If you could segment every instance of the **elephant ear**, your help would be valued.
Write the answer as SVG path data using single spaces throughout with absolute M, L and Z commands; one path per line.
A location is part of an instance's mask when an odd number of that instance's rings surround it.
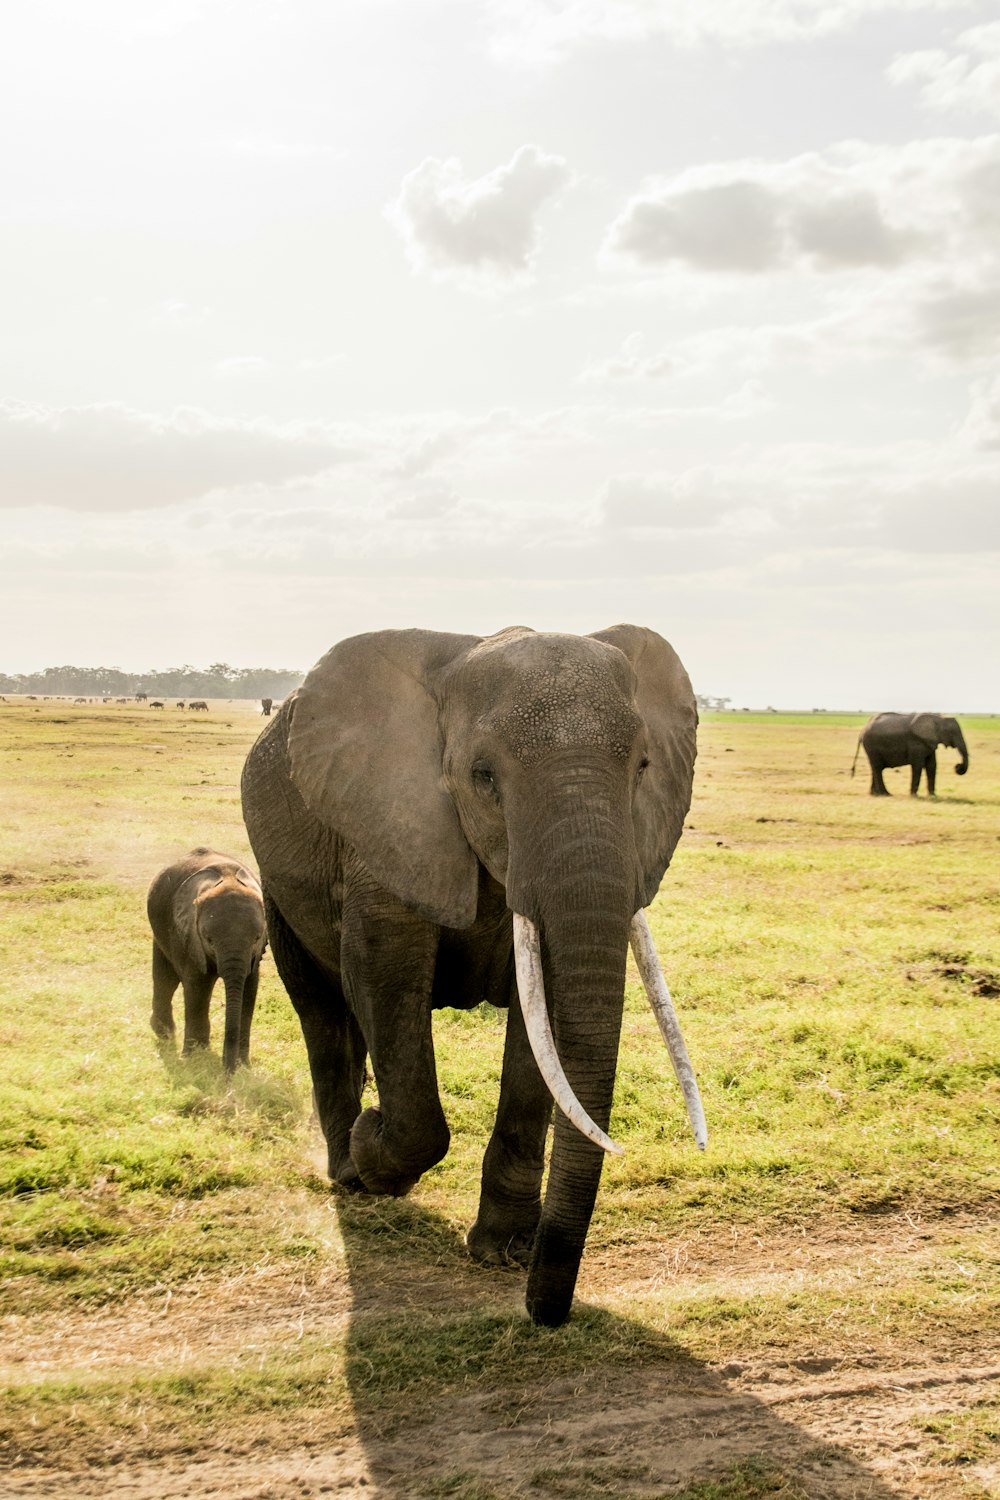
M 647 728 L 649 764 L 636 792 L 633 815 L 637 850 L 644 887 L 644 905 L 652 902 L 679 839 L 690 804 L 696 751 L 697 707 L 690 681 L 675 651 L 663 637 L 648 628 L 623 624 L 593 633 L 595 638 L 620 649 L 631 663 L 636 679 L 635 702 Z
M 915 714 L 912 719 L 910 726 L 911 732 L 919 739 L 932 747 L 943 741 L 944 730 L 941 718 L 938 714 L 926 712 Z
M 207 963 L 204 946 L 198 926 L 199 897 L 208 889 L 217 884 L 222 874 L 221 868 L 213 865 L 207 865 L 181 881 L 174 894 L 173 901 L 173 913 L 175 933 L 188 965 L 202 974 L 207 973 Z
M 352 845 L 377 881 L 417 913 L 439 924 L 457 928 L 469 926 L 475 918 L 478 888 L 477 858 L 465 839 L 452 801 L 444 787 L 437 701 L 431 688 L 438 673 L 481 638 L 417 630 L 389 631 L 354 636 L 333 647 L 308 674 L 295 699 L 289 736 L 291 776 L 311 813 Z

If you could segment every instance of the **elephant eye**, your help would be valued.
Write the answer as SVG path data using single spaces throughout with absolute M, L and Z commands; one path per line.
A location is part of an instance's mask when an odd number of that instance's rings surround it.
M 498 799 L 498 791 L 492 770 L 485 762 L 476 762 L 472 768 L 472 780 L 477 790 L 485 795 Z
M 639 763 L 637 770 L 637 782 L 642 780 L 644 774 L 650 763 L 649 758 L 644 756 Z

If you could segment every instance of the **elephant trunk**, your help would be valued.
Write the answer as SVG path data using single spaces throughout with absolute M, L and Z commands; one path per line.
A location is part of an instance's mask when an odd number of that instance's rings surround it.
M 594 1141 L 607 1132 L 612 1104 L 622 1016 L 629 924 L 637 904 L 637 866 L 633 846 L 621 837 L 630 813 L 619 792 L 577 770 L 552 781 L 546 816 L 514 829 L 508 878 L 508 905 L 537 929 L 539 960 L 558 1061 L 572 1093 L 596 1129 L 589 1140 L 559 1109 L 555 1114 L 554 1136 L 543 1208 L 530 1263 L 526 1298 L 529 1315 L 538 1323 L 557 1327 L 568 1316 L 606 1151 Z
M 225 988 L 225 1022 L 222 1059 L 225 1072 L 233 1074 L 239 1062 L 243 1012 L 243 999 L 248 970 L 245 960 L 241 958 L 223 959 L 217 966 Z
M 969 755 L 966 743 L 960 727 L 956 726 L 956 730 L 953 745 L 958 750 L 961 758 L 955 769 L 957 775 L 965 775 L 968 769 L 969 763 Z
M 572 931 L 543 921 L 541 928 L 543 968 L 559 1059 L 576 1099 L 601 1131 L 607 1132 L 612 1106 L 623 1006 L 629 915 L 589 907 L 585 921 L 571 923 Z M 562 1112 L 557 1112 L 546 1193 L 529 1271 L 526 1299 L 529 1313 L 535 1322 L 558 1327 L 569 1313 L 586 1238 L 598 1190 L 605 1154 L 601 1146 L 586 1138 Z

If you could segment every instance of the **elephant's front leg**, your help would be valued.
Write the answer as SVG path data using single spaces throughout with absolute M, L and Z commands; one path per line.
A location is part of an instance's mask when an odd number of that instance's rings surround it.
M 936 796 L 936 751 L 932 749 L 925 765 L 925 769 L 928 795 L 932 797 Z
M 500 1097 L 494 1130 L 484 1158 L 478 1215 L 466 1238 L 471 1257 L 483 1264 L 495 1265 L 515 1263 L 527 1267 L 541 1210 L 541 1184 L 546 1134 L 552 1107 L 551 1096 L 537 1068 L 526 1035 L 520 1004 L 514 985 L 509 1005 Z
M 185 1016 L 183 1054 L 189 1054 L 197 1048 L 208 1048 L 210 1040 L 210 1020 L 209 1015 L 210 1001 L 216 978 L 214 974 L 196 974 L 184 976 L 183 985 Z
M 327 1145 L 327 1168 L 330 1179 L 354 1190 L 363 1186 L 350 1154 L 350 1131 L 359 1113 L 364 1080 L 366 1048 L 357 1023 L 347 1006 L 339 979 L 321 967 L 295 935 L 272 898 L 265 893 L 265 909 L 270 946 L 278 972 L 299 1017 L 309 1060 L 315 1107 Z
M 154 940 L 152 952 L 153 999 L 150 1021 L 155 1035 L 163 1041 L 173 1042 L 175 1037 L 175 1026 L 172 1003 L 174 994 L 180 982 L 180 977 L 166 956 Z
M 911 751 L 908 758 L 911 774 L 910 795 L 914 797 L 918 795 L 921 777 L 926 765 L 926 752 L 922 746 Z
M 350 1135 L 350 1155 L 365 1187 L 372 1193 L 403 1196 L 421 1175 L 446 1155 L 450 1135 L 439 1100 L 431 1026 L 431 996 L 439 934 L 437 926 L 419 918 L 386 893 L 366 893 L 345 901 L 341 956 L 345 993 L 367 1044 L 379 1096 L 379 1106 L 366 1109 L 355 1122 Z

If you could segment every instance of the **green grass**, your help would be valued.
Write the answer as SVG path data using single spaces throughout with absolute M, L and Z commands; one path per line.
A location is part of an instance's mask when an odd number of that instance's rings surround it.
M 56 705 L 0 705 L 0 1048 L 0 1314 L 64 1317 L 259 1270 L 317 1287 L 333 1272 L 405 1287 L 406 1320 L 357 1315 L 339 1343 L 300 1341 L 261 1361 L 195 1362 L 189 1371 L 95 1375 L 12 1385 L 5 1394 L 11 1442 L 30 1428 L 43 1445 L 76 1423 L 98 1435 L 114 1424 L 208 1423 L 292 1404 L 362 1411 L 476 1387 L 510 1390 L 596 1364 L 730 1358 L 734 1350 L 802 1347 L 821 1329 L 827 1346 L 842 1351 L 981 1329 L 997 1292 L 997 1264 L 975 1230 L 961 1231 L 928 1261 L 848 1278 L 806 1273 L 795 1286 L 722 1285 L 705 1276 L 682 1277 L 644 1295 L 610 1290 L 556 1333 L 533 1329 L 516 1309 L 522 1284 L 516 1275 L 487 1282 L 469 1267 L 460 1238 L 475 1214 L 480 1165 L 495 1106 L 504 1038 L 501 1012 L 442 1012 L 435 1021 L 441 1091 L 452 1132 L 452 1150 L 403 1203 L 330 1198 L 319 1170 L 304 1049 L 293 1012 L 267 958 L 253 1034 L 254 1067 L 227 1080 L 215 1054 L 182 1060 L 152 1039 L 145 889 L 157 869 L 200 841 L 248 856 L 238 805 L 239 768 L 261 721 L 246 705 L 201 717 Z M 938 801 L 908 798 L 903 773 L 889 778 L 893 799 L 870 799 L 865 776 L 848 777 L 862 715 L 708 715 L 689 825 L 650 918 L 701 1084 L 711 1139 L 704 1155 L 696 1151 L 655 1026 L 631 969 L 612 1131 L 627 1154 L 607 1164 L 583 1267 L 737 1232 L 777 1235 L 864 1225 L 889 1212 L 923 1221 L 991 1215 L 1000 1201 L 1000 719 L 964 719 L 972 769 L 959 781 L 942 751 Z M 761 1467 L 682 1491 L 690 1500 L 799 1495 L 789 1475 Z M 426 1277 L 448 1278 L 460 1310 L 421 1303 Z M 457 1475 L 436 1493 L 486 1500 L 485 1480 Z M 537 1493 L 562 1494 L 553 1471 Z

